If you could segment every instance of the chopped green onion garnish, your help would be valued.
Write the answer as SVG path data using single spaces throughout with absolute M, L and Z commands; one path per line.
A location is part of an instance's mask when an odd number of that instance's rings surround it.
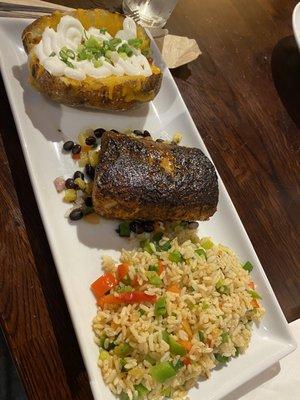
M 230 290 L 229 286 L 224 284 L 224 280 L 222 279 L 221 279 L 216 283 L 216 287 L 215 285 L 217 291 L 221 294 L 229 295 L 230 294 Z
M 184 259 L 182 255 L 179 251 L 174 251 L 169 254 L 169 260 L 176 263 L 183 262 L 184 260 Z
M 158 363 L 149 370 L 150 374 L 154 380 L 160 383 L 164 383 L 167 380 L 175 376 L 177 372 L 170 362 L 165 361 L 167 362 L 162 362 Z
M 110 40 L 109 41 L 109 46 L 110 50 L 114 51 L 116 50 L 116 46 L 122 42 L 123 41 L 119 38 L 114 38 Z
M 250 294 L 253 299 L 262 299 L 262 298 L 256 291 L 252 290 L 248 290 L 246 291 Z
M 142 40 L 138 38 L 133 38 L 135 39 L 129 39 L 128 42 L 129 45 L 134 47 L 136 48 L 140 48 L 142 44 L 143 41 Z
M 64 61 L 68 59 L 69 58 L 73 60 L 75 59 L 75 52 L 72 50 L 66 47 L 64 47 L 60 50 L 59 55 L 62 61 Z
M 214 245 L 212 241 L 208 238 L 203 238 L 200 243 L 201 243 L 201 246 L 206 250 L 207 250 L 211 249 Z
M 122 358 L 126 357 L 130 355 L 133 349 L 132 348 L 129 344 L 125 342 L 126 343 L 122 343 L 116 347 L 114 351 L 116 355 L 117 355 Z
M 156 301 L 154 311 L 155 316 L 163 316 L 167 313 L 166 304 L 166 299 L 165 297 L 161 297 Z
M 204 301 L 203 303 L 202 301 L 202 308 L 203 310 L 207 310 L 209 308 L 209 304 L 208 303 Z
M 100 28 L 99 29 L 99 30 L 101 34 L 105 34 L 107 31 L 107 29 L 102 27 Z
M 154 265 L 150 265 L 148 269 L 149 271 L 153 271 L 157 272 L 158 270 L 158 266 Z
M 97 68 L 101 67 L 103 64 L 100 60 L 99 60 L 93 59 L 95 60 L 92 60 L 94 67 Z
M 242 266 L 244 270 L 248 271 L 250 273 L 253 269 L 253 264 L 252 266 L 251 262 L 248 261 Z
M 222 342 L 223 343 L 228 343 L 229 341 L 229 337 L 230 337 L 228 332 L 224 332 L 221 334 Z
M 128 293 L 133 291 L 133 288 L 131 286 L 127 285 L 122 285 L 120 284 L 118 289 L 117 290 L 118 293 Z
M 203 331 L 198 331 L 199 340 L 202 342 L 204 341 L 205 337 Z
M 85 42 L 84 45 L 87 49 L 96 50 L 100 50 L 101 46 L 101 44 L 99 40 L 94 36 L 90 36 Z
M 151 52 L 150 48 L 145 48 L 147 49 L 142 49 L 141 52 L 145 57 L 149 57 L 151 56 Z
M 170 389 L 169 387 L 167 388 L 162 391 L 162 395 L 168 398 L 170 398 L 172 393 L 171 391 L 171 387 Z
M 157 286 L 161 286 L 162 282 L 162 280 L 155 271 L 148 271 L 147 270 L 146 275 L 148 279 L 150 284 Z
M 201 256 L 205 257 L 206 261 L 207 260 L 207 256 L 205 250 L 201 248 L 197 249 L 196 248 L 195 253 L 198 254 L 201 258 Z
M 220 363 L 227 363 L 229 361 L 229 357 L 223 356 L 221 354 L 215 353 L 214 356 L 216 360 Z
M 183 367 L 184 366 L 183 362 L 179 359 L 173 367 L 175 370 L 176 371 L 177 371 Z M 185 352 L 186 354 L 186 351 Z
M 134 389 L 138 392 L 138 398 L 141 399 L 145 397 L 149 392 L 149 390 L 142 384 L 137 384 L 139 385 L 134 385 Z
M 118 230 L 119 236 L 124 237 L 129 237 L 130 235 L 130 229 L 129 225 L 130 223 L 126 221 L 119 223 L 119 226 Z
M 153 247 L 152 249 L 151 242 L 147 239 L 140 241 L 140 246 L 143 250 L 148 252 L 149 254 L 153 254 L 154 252 Z
M 139 309 L 139 312 L 141 316 L 145 314 L 145 311 L 143 309 Z
M 149 355 L 146 355 L 145 360 L 151 364 L 151 365 L 155 365 L 156 361 L 156 360 Z
M 109 355 L 108 351 L 104 350 L 101 350 L 99 356 L 100 360 L 102 361 L 106 360 L 109 356 Z
M 104 343 L 106 339 L 106 336 L 101 336 L 99 340 L 99 347 L 104 347 Z
M 120 396 L 120 400 L 129 400 L 129 396 L 126 394 L 128 393 L 122 392 Z
M 171 243 L 170 241 L 167 241 L 161 245 L 160 247 L 159 245 L 159 250 L 162 251 L 168 251 L 171 247 Z
M 239 347 L 236 347 L 235 356 L 236 357 L 238 357 L 240 355 L 240 351 Z
M 158 243 L 162 238 L 163 237 L 163 233 L 161 232 L 156 232 L 152 237 L 152 239 L 153 241 Z
M 66 60 L 60 60 L 62 61 L 69 67 L 74 69 L 75 67 L 74 66 L 70 61 Z

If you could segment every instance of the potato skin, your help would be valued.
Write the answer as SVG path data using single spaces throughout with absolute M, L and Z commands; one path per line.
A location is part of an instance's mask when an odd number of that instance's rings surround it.
M 113 35 L 122 27 L 124 16 L 99 9 L 89 10 L 78 10 L 67 13 L 56 12 L 49 16 L 45 16 L 38 19 L 31 24 L 23 31 L 22 38 L 23 44 L 28 56 L 29 78 L 31 84 L 39 91 L 54 101 L 72 106 L 94 108 L 102 110 L 126 110 L 137 107 L 140 104 L 153 100 L 159 90 L 161 85 L 162 75 L 161 71 L 151 61 L 151 66 L 153 73 L 150 77 L 135 76 L 131 77 L 126 75 L 119 77 L 115 76 L 99 79 L 88 77 L 82 81 L 75 80 L 64 76 L 60 77 L 51 75 L 40 63 L 33 50 L 35 45 L 41 40 L 42 34 L 46 26 L 56 28 L 62 16 L 67 15 L 71 15 L 79 19 L 83 26 L 87 29 L 92 26 L 99 27 L 107 27 L 109 32 Z M 138 26 L 138 37 L 143 39 L 143 47 L 149 47 L 150 41 L 144 29 Z

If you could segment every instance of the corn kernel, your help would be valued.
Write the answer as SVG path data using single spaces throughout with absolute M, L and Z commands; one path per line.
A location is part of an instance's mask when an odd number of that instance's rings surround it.
M 81 167 L 85 167 L 85 165 L 89 163 L 89 157 L 87 152 L 83 152 L 83 150 L 80 154 L 80 158 L 78 162 L 79 166 Z
M 66 191 L 65 189 L 65 194 L 63 200 L 68 203 L 74 202 L 77 198 L 77 194 L 75 189 L 67 189 Z
M 85 193 L 88 195 L 91 195 L 92 194 L 93 182 L 87 182 L 86 185 L 85 189 Z
M 100 156 L 99 151 L 91 150 L 93 151 L 89 151 L 88 156 L 90 165 L 93 167 L 96 167 L 98 165 Z
M 82 179 L 80 178 L 76 178 L 74 181 L 82 191 L 85 191 L 86 186 L 86 182 Z
M 90 135 L 94 132 L 90 130 L 88 130 L 83 132 L 78 135 L 78 141 L 81 147 L 87 146 L 86 145 L 85 141 L 87 137 L 92 136 Z

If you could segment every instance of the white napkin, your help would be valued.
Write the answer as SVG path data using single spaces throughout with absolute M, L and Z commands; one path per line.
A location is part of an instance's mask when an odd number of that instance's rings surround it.
M 262 374 L 248 382 L 221 400 L 300 400 L 300 319 L 299 319 L 289 324 L 291 332 L 297 341 L 298 346 L 296 350 L 276 364 L 265 371 Z

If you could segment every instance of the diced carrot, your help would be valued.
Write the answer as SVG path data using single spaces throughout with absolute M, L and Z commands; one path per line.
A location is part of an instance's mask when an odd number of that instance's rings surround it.
M 181 288 L 175 284 L 171 285 L 167 288 L 167 292 L 168 291 L 175 293 L 180 294 L 181 290 Z
M 179 343 L 188 351 L 190 351 L 192 347 L 192 343 L 190 341 L 182 340 L 178 340 L 178 344 Z
M 157 270 L 158 275 L 162 275 L 161 274 L 164 270 L 164 265 L 162 261 L 160 260 L 159 259 L 158 266 L 158 272 Z
M 91 150 L 91 146 L 84 145 L 83 147 L 82 145 L 82 151 L 85 152 L 89 152 Z
M 259 304 L 256 299 L 252 299 L 251 302 L 252 307 L 255 308 L 259 308 Z
M 75 153 L 77 154 L 72 154 L 73 161 L 74 160 L 78 160 L 80 157 L 80 153 Z
M 248 283 L 248 287 L 253 290 L 255 289 L 254 284 L 254 282 L 252 281 Z
M 119 265 L 117 270 L 118 272 L 118 277 L 121 282 L 127 275 L 129 271 L 129 264 L 127 263 L 123 263 Z
M 189 337 L 190 340 L 193 336 L 193 333 L 190 326 L 189 322 L 187 320 L 183 320 L 182 323 L 182 325 L 185 331 Z
M 118 282 L 115 276 L 111 273 L 106 273 L 98 278 L 96 281 L 91 284 L 91 289 L 93 293 L 97 300 L 98 300 L 103 296 L 111 289 L 118 285 Z
M 184 357 L 182 360 L 183 364 L 187 366 L 191 364 L 191 361 L 189 357 Z

